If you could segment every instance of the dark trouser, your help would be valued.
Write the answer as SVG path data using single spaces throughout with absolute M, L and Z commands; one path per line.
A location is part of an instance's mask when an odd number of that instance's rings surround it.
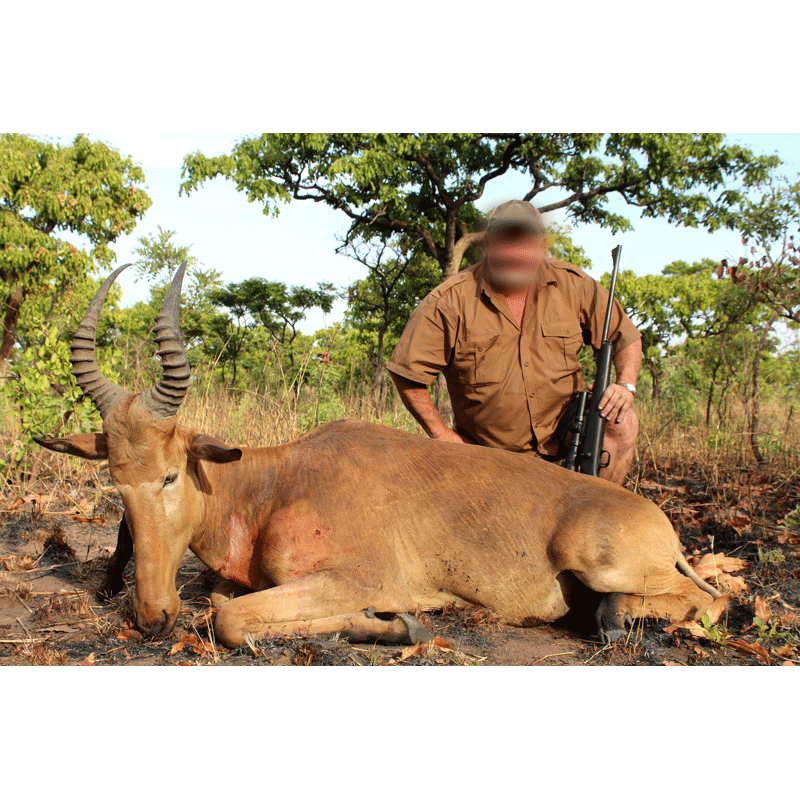
M 558 445 L 558 450 L 556 456 L 543 456 L 546 460 L 554 462 L 565 459 L 569 451 L 569 446 L 572 439 L 572 429 L 576 422 L 578 406 L 578 401 L 579 395 L 575 394 L 568 403 L 556 427 L 554 436 Z M 588 409 L 592 394 L 588 392 L 586 407 Z

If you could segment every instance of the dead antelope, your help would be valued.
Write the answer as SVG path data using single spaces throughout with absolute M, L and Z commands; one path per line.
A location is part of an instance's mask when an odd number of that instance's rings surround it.
M 650 615 L 677 621 L 701 616 L 719 592 L 698 578 L 683 557 L 677 536 L 665 515 L 653 503 L 602 480 L 571 472 L 528 455 L 437 441 L 356 420 L 329 422 L 287 445 L 254 449 L 235 447 L 179 424 L 176 415 L 190 385 L 190 369 L 179 331 L 179 297 L 185 267 L 180 266 L 154 328 L 164 377 L 142 394 L 130 394 L 102 375 L 96 360 L 95 333 L 102 305 L 119 269 L 106 280 L 89 307 L 72 343 L 72 368 L 80 386 L 96 404 L 103 418 L 103 433 L 36 439 L 45 448 L 90 459 L 108 459 L 111 476 L 124 501 L 125 512 L 111 584 L 118 589 L 132 539 L 135 550 L 135 609 L 137 626 L 145 634 L 164 635 L 171 630 L 181 609 L 174 578 L 187 548 L 224 579 L 212 596 L 220 605 L 215 624 L 220 641 L 233 648 L 254 637 L 340 633 L 356 640 L 403 642 L 424 640 L 426 632 L 408 612 L 464 602 L 489 607 L 510 625 L 532 625 L 558 620 L 577 602 L 579 583 L 604 596 L 596 614 L 602 636 L 611 641 L 624 633 L 627 620 Z

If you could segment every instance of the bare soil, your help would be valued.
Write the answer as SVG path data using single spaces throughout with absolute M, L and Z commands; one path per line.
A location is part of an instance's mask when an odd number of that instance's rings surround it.
M 126 568 L 127 590 L 108 603 L 101 603 L 95 595 L 114 545 L 121 512 L 104 471 L 91 478 L 73 477 L 66 488 L 53 480 L 9 492 L 0 501 L 0 665 L 257 665 L 719 665 L 800 664 L 800 530 L 784 520 L 800 503 L 797 476 L 763 472 L 716 471 L 712 476 L 701 465 L 683 465 L 677 477 L 667 464 L 661 470 L 640 476 L 630 487 L 661 505 L 676 526 L 691 561 L 713 552 L 747 560 L 746 570 L 736 572 L 728 611 L 715 623 L 677 629 L 660 620 L 635 625 L 626 642 L 604 647 L 596 637 L 591 596 L 585 608 L 554 625 L 518 630 L 497 623 L 486 609 L 453 609 L 418 615 L 437 638 L 430 647 L 375 646 L 349 643 L 338 638 L 265 640 L 230 651 L 216 644 L 213 633 L 213 614 L 208 597 L 216 576 L 189 553 L 176 576 L 183 607 L 174 633 L 160 640 L 144 640 L 132 624 L 130 595 L 134 564 Z

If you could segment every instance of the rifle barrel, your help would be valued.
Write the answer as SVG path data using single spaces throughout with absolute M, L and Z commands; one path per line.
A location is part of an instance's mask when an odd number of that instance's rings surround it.
M 621 245 L 617 245 L 612 251 L 613 264 L 609 292 L 609 301 L 606 312 L 602 340 L 606 341 L 608 337 L 612 310 L 620 258 L 621 252 Z

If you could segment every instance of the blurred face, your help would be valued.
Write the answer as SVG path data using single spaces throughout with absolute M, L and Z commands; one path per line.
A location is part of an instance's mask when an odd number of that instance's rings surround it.
M 502 289 L 524 288 L 534 282 L 539 265 L 544 257 L 547 249 L 547 236 L 537 236 L 525 227 L 510 227 L 495 231 L 487 232 L 484 242 L 484 247 L 490 283 Z

